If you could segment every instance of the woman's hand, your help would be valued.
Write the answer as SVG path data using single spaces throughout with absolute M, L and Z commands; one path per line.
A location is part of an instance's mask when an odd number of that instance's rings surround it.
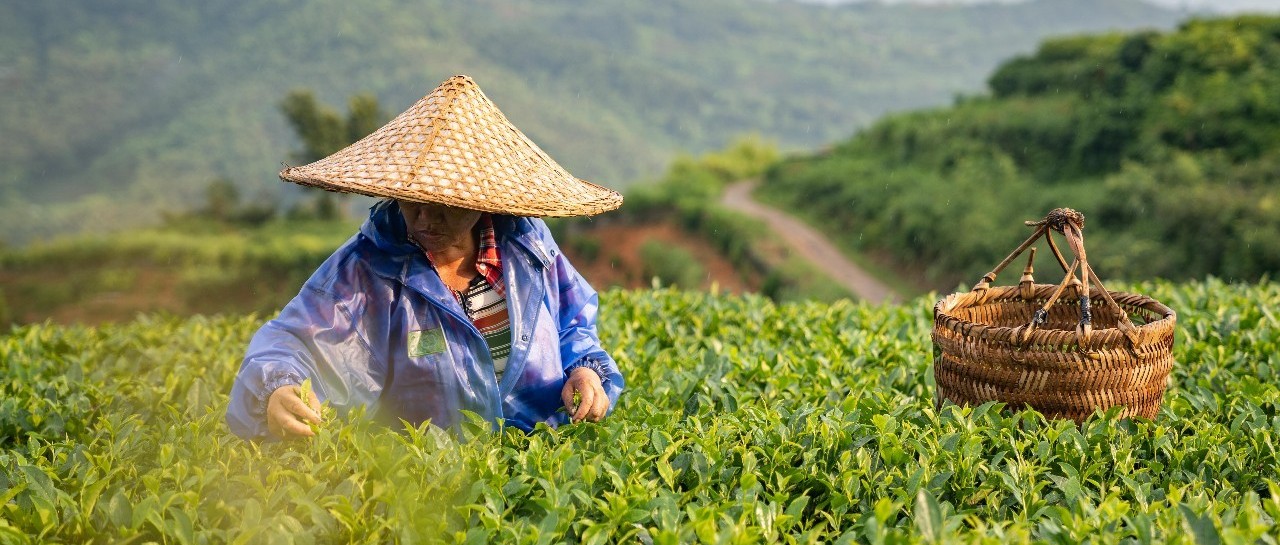
M 270 395 L 266 411 L 268 430 L 272 435 L 283 438 L 296 437 L 311 437 L 315 435 L 308 423 L 321 424 L 320 403 L 314 392 L 307 391 L 308 398 L 305 404 L 301 396 L 303 388 L 295 385 L 279 387 Z
M 591 369 L 584 367 L 579 367 L 572 370 L 562 390 L 561 395 L 564 406 L 572 415 L 572 422 L 579 422 L 585 420 L 593 422 L 599 422 L 603 420 L 610 406 L 610 400 L 605 392 L 599 375 Z M 579 396 L 579 403 L 575 406 L 573 402 L 575 391 Z

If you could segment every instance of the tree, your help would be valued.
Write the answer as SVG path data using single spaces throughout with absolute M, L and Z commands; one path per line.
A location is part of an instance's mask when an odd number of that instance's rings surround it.
M 206 187 L 206 207 L 205 214 L 212 219 L 224 222 L 230 220 L 240 204 L 240 197 L 239 192 L 234 183 L 228 179 L 224 177 L 212 180 Z
M 381 108 L 376 97 L 368 92 L 354 95 L 348 99 L 348 112 L 345 118 L 334 109 L 319 103 L 311 91 L 299 89 L 290 92 L 280 104 L 280 109 L 302 144 L 302 148 L 291 154 L 293 160 L 303 163 L 310 163 L 328 156 L 366 136 L 387 122 L 389 117 Z M 333 192 L 321 191 L 315 198 L 313 209 L 321 219 L 336 219 L 344 208 L 334 202 Z

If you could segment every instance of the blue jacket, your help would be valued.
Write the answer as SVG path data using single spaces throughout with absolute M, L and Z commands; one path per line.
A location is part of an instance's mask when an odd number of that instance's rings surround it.
M 408 241 L 404 221 L 395 201 L 383 201 L 372 207 L 370 217 L 357 233 L 324 262 L 277 318 L 267 323 L 254 335 L 232 389 L 226 419 L 232 431 L 247 440 L 267 437 L 265 410 L 267 398 L 275 389 L 311 378 L 318 397 L 341 413 L 361 404 L 386 421 L 430 422 L 446 429 L 458 427 L 463 409 L 529 432 L 539 421 L 554 426 L 568 422 L 559 393 L 571 368 L 587 365 L 600 373 L 612 407 L 625 384 L 614 360 L 602 349 L 596 331 L 597 293 L 569 263 L 540 219 L 495 215 L 493 219 L 505 278 L 513 345 L 501 383 L 497 382 L 486 342 L 420 249 Z

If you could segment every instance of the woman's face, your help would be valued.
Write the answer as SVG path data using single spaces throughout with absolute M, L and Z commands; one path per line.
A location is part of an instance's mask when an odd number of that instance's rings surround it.
M 427 250 L 436 250 L 451 246 L 465 246 L 469 243 L 472 232 L 482 213 L 478 211 L 438 204 L 398 201 L 409 235 Z

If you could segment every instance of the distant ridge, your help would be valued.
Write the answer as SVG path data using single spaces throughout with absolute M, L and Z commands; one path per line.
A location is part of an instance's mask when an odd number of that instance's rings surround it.
M 983 77 L 1004 58 L 1029 51 L 1045 36 L 1111 28 L 1171 27 L 1179 14 L 1132 0 L 1042 0 L 1023 4 L 950 7 L 861 5 L 836 8 L 754 0 L 656 0 L 642 3 L 478 0 L 465 2 L 388 0 L 354 3 L 335 0 L 235 0 L 213 3 L 158 3 L 147 0 L 46 0 L 0 4 L 0 233 L 11 244 L 62 233 L 115 228 L 153 222 L 158 211 L 190 208 L 210 179 L 226 176 L 241 185 L 246 195 L 281 193 L 273 173 L 295 144 L 275 106 L 293 88 L 307 88 L 338 107 L 355 92 L 373 91 L 388 111 L 398 111 L 456 72 L 470 74 L 518 125 L 576 175 L 617 187 L 658 172 L 675 153 L 720 148 L 735 134 L 757 131 L 788 149 L 811 148 L 840 138 L 889 111 L 948 103 L 955 94 L 981 91 Z
M 1276 0 L 1144 0 L 1151 4 L 1174 10 L 1219 14 L 1249 12 L 1270 13 L 1280 12 L 1280 3 Z M 1022 3 L 1030 0 L 790 0 L 795 2 L 828 5 L 864 3 L 944 5 L 1009 4 Z
M 1065 205 L 1085 213 L 1090 263 L 1101 277 L 1134 280 L 1152 278 L 1189 279 L 1210 276 L 1247 282 L 1280 275 L 1280 109 L 1280 15 L 1195 19 L 1170 32 L 1111 33 L 1046 40 L 1035 53 L 1006 61 L 989 79 L 990 94 L 968 98 L 953 106 L 891 115 L 822 153 L 791 157 L 773 167 L 758 196 L 807 216 L 847 248 L 893 257 L 902 270 L 916 271 L 940 290 L 975 283 L 1028 234 L 1023 222 Z M 1037 270 L 1054 278 L 1052 259 L 1044 259 Z

